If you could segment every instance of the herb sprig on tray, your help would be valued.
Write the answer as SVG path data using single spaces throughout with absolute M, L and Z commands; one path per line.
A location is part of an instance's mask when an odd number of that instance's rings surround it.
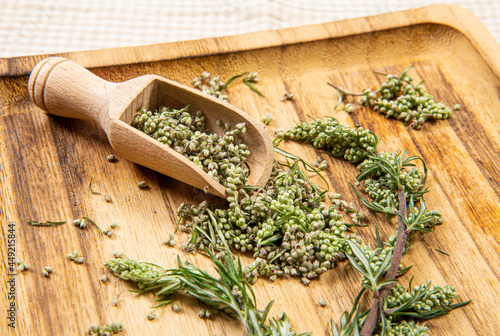
M 423 159 L 416 155 L 408 156 L 407 151 L 376 152 L 380 139 L 375 133 L 359 126 L 353 129 L 330 117 L 299 123 L 286 132 L 280 132 L 274 142 L 276 152 L 285 158 L 284 162 L 275 161 L 269 183 L 264 186 L 247 186 L 246 182 L 247 170 L 242 174 L 231 160 L 236 155 L 238 165 L 244 166 L 245 156 L 221 147 L 216 154 L 228 160 L 227 167 L 222 167 L 206 154 L 201 162 L 198 155 L 207 149 L 186 135 L 196 132 L 192 125 L 202 122 L 202 115 L 191 116 L 186 108 L 181 110 L 164 110 L 154 113 L 142 110 L 134 120 L 134 126 L 180 151 L 193 150 L 192 161 L 199 159 L 201 168 L 208 169 L 217 180 L 224 181 L 228 196 L 226 205 L 210 204 L 205 201 L 197 205 L 182 203 L 178 210 L 180 229 L 190 232 L 189 241 L 182 246 L 185 251 L 199 250 L 213 261 L 220 278 L 215 278 L 192 264 L 178 261 L 178 268 L 166 270 L 154 264 L 137 262 L 126 258 L 107 260 L 106 265 L 117 277 L 135 282 L 139 293 L 150 292 L 160 296 L 157 307 L 170 303 L 177 294 L 190 294 L 214 309 L 224 311 L 240 320 L 247 335 L 296 335 L 285 313 L 281 318 L 266 320 L 272 301 L 261 311 L 257 310 L 255 297 L 251 285 L 261 276 L 273 281 L 284 275 L 298 276 L 305 285 L 343 260 L 347 260 L 362 275 L 360 292 L 354 301 L 352 309 L 341 314 L 338 330 L 332 318 L 331 329 L 332 335 L 428 335 L 428 327 L 421 321 L 445 315 L 471 301 L 454 303 L 458 296 L 454 287 L 425 284 L 406 288 L 396 278 L 411 269 L 400 262 L 410 246 L 410 238 L 419 233 L 427 233 L 443 222 L 442 213 L 427 207 L 423 197 L 430 189 L 426 186 L 427 167 Z M 397 233 L 383 242 L 376 227 L 377 244 L 374 248 L 348 229 L 353 226 L 363 226 L 364 213 L 335 194 L 331 194 L 331 205 L 327 206 L 328 181 L 319 173 L 327 164 L 319 158 L 314 165 L 277 147 L 284 139 L 308 143 L 334 157 L 341 157 L 358 167 L 356 186 L 363 186 L 361 192 L 351 185 L 363 205 L 371 211 L 384 214 L 389 219 L 398 217 Z M 442 104 L 434 102 L 432 95 L 422 89 L 421 84 L 412 85 L 413 78 L 407 75 L 410 66 L 399 76 L 387 75 L 387 80 L 378 90 L 354 94 L 337 87 L 340 103 L 346 95 L 363 96 L 361 103 L 389 117 L 393 116 L 418 129 L 429 119 L 447 119 L 452 111 Z M 230 248 L 252 253 L 255 260 L 252 264 L 244 266 L 231 255 Z M 205 80 L 220 89 L 242 75 L 236 76 L 224 84 L 205 73 L 194 84 L 201 88 Z M 327 187 L 324 191 L 309 178 L 311 173 L 319 175 Z M 212 89 L 210 93 L 219 97 L 220 90 Z M 171 137 L 182 141 L 173 145 Z M 227 170 L 220 176 L 220 168 Z M 367 303 L 372 307 L 363 311 Z M 225 125 L 225 132 L 232 128 Z
M 224 312 L 236 318 L 242 323 L 246 335 L 257 336 L 307 336 L 312 333 L 304 333 L 297 335 L 286 314 L 279 319 L 273 318 L 268 320 L 268 313 L 274 302 L 269 302 L 263 311 L 257 309 L 256 297 L 251 286 L 245 279 L 240 259 L 234 260 L 230 252 L 226 251 L 222 257 L 217 258 L 207 249 L 208 254 L 214 265 L 219 278 L 212 277 L 207 272 L 188 262 L 183 263 L 178 256 L 178 267 L 168 270 L 154 264 L 143 262 L 138 262 L 127 258 L 121 259 L 111 259 L 106 262 L 105 266 L 121 279 L 132 281 L 136 284 L 138 293 L 145 293 L 150 292 L 163 297 L 157 301 L 157 307 L 168 304 L 178 295 L 187 294 L 210 306 L 214 310 Z
M 358 163 L 357 167 L 360 171 L 357 177 L 358 183 L 363 183 L 365 193 L 369 199 L 365 198 L 351 185 L 363 204 L 372 211 L 385 214 L 387 218 L 398 216 L 398 228 L 396 236 L 390 237 L 384 248 L 377 231 L 377 249 L 371 249 L 370 245 L 361 245 L 358 241 L 346 240 L 349 248 L 345 255 L 353 267 L 362 274 L 362 289 L 355 301 L 352 310 L 343 314 L 340 321 L 340 334 L 332 321 L 331 327 L 333 335 L 362 335 L 382 334 L 389 335 L 414 333 L 416 335 L 428 335 L 428 328 L 407 318 L 428 319 L 444 315 L 471 302 L 452 303 L 457 296 L 454 288 L 450 286 L 436 286 L 431 290 L 430 283 L 406 290 L 403 286 L 397 283 L 396 277 L 410 269 L 401 267 L 401 260 L 409 245 L 409 237 L 418 233 L 428 233 L 444 221 L 439 211 L 428 209 L 423 197 L 429 190 L 426 185 L 427 177 L 427 166 L 420 156 L 407 156 L 407 152 L 374 152 L 379 138 L 372 132 L 369 137 L 360 137 L 361 141 L 348 141 L 348 133 L 332 132 L 332 129 L 339 129 L 338 122 L 329 116 L 326 121 L 320 118 L 314 121 L 297 125 L 283 135 L 279 140 L 286 138 L 312 144 L 315 148 L 323 148 L 334 156 L 342 156 L 351 163 Z M 366 290 L 372 291 L 373 300 L 371 308 L 364 312 L 360 312 L 361 298 Z M 403 298 L 407 301 L 396 309 L 394 302 Z M 415 162 L 420 162 L 423 168 L 423 174 L 416 166 Z M 366 131 L 358 127 L 352 134 Z M 369 149 L 365 142 L 371 138 L 369 143 L 373 144 Z
M 375 73 L 386 77 L 386 80 L 378 89 L 374 90 L 368 88 L 359 93 L 352 93 L 331 83 L 326 83 L 337 90 L 337 103 L 335 109 L 340 105 L 345 97 L 350 96 L 361 96 L 360 105 L 369 107 L 375 111 L 386 116 L 388 118 L 395 118 L 409 124 L 413 129 L 419 129 L 429 120 L 441 120 L 448 119 L 452 114 L 452 110 L 442 103 L 436 102 L 434 96 L 425 90 L 422 85 L 423 81 L 415 85 L 413 84 L 414 78 L 407 73 L 414 67 L 412 65 L 403 70 L 400 75 L 387 74 L 378 72 Z M 354 110 L 351 104 L 346 104 L 344 110 L 350 113 Z M 460 105 L 456 104 L 453 109 L 456 110 L 460 109 Z

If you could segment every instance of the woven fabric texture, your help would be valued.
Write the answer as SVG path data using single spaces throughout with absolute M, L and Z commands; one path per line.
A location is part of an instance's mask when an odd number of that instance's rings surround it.
M 500 0 L 455 0 L 451 1 L 415 0 L 352 0 L 348 1 L 308 0 L 179 0 L 46 0 L 0 0 L 0 57 L 5 57 L 141 45 L 237 34 L 333 21 L 442 3 L 460 5 L 476 15 L 496 39 L 500 42 Z

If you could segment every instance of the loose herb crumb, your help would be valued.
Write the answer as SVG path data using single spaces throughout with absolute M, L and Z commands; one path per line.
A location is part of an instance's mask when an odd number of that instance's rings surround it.
M 54 270 L 50 267 L 44 267 L 41 272 L 44 277 L 50 277 L 50 275 L 53 271 Z
M 77 227 L 81 229 L 85 229 L 86 227 L 86 220 L 84 219 L 75 219 L 74 221 L 73 219 L 73 224 Z
M 106 336 L 117 333 L 123 330 L 123 327 L 122 323 L 118 322 L 113 322 L 112 324 L 108 324 L 104 327 L 103 327 L 99 325 L 91 325 L 88 330 L 88 334 L 92 336 Z
M 148 187 L 148 185 L 146 181 L 142 180 L 143 181 L 138 182 L 137 186 L 141 189 L 144 189 Z
M 352 105 L 348 103 L 348 105 L 347 103 L 344 107 L 344 111 L 348 113 L 352 113 L 354 110 L 353 106 Z
M 82 264 L 84 262 L 84 258 L 79 256 L 79 252 L 76 250 L 74 250 L 73 253 L 68 253 L 67 255 L 70 260 L 78 264 Z
M 284 92 L 283 96 L 279 99 L 284 102 L 288 100 L 292 100 L 294 98 L 294 94 L 290 94 L 289 92 Z
M 117 160 L 115 155 L 112 154 L 107 156 L 107 160 L 110 162 L 116 162 Z
M 33 221 L 29 221 L 26 223 L 32 226 L 56 226 L 61 225 L 66 223 L 66 221 L 49 221 L 43 222 Z
M 266 115 L 261 118 L 261 121 L 266 125 L 267 125 L 272 121 L 273 117 L 274 116 L 270 113 Z
M 435 249 L 436 251 L 446 255 L 449 256 L 451 255 L 445 251 L 439 249 Z
M 113 236 L 114 232 L 114 230 L 110 228 L 107 228 L 103 230 L 104 235 L 105 235 L 110 238 Z
M 173 247 L 177 244 L 176 243 L 175 239 L 174 234 L 169 234 L 169 238 L 164 240 L 163 243 L 163 244 Z
M 74 262 L 78 264 L 83 264 L 84 260 L 84 258 L 82 257 L 76 257 L 78 258 L 74 258 Z
M 18 266 L 17 269 L 20 272 L 28 271 L 30 268 L 30 266 L 26 263 L 19 259 L 16 259 L 16 262 Z

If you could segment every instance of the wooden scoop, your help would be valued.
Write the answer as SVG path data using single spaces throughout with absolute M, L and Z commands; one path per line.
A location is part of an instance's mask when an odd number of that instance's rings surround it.
M 188 159 L 174 150 L 143 133 L 130 125 L 135 114 L 143 107 L 152 111 L 164 106 L 174 109 L 180 109 L 190 104 L 190 111 L 202 111 L 206 117 L 206 126 L 209 132 L 220 132 L 220 127 L 215 126 L 217 118 L 234 126 L 238 123 L 246 122 L 247 133 L 241 135 L 241 139 L 248 147 L 251 153 L 246 159 L 250 169 L 248 184 L 262 186 L 269 180 L 273 162 L 273 146 L 269 135 L 261 124 L 239 109 L 225 102 L 178 83 L 156 75 L 145 75 L 120 83 L 112 83 L 96 76 L 81 66 L 64 58 L 52 57 L 43 60 L 35 66 L 30 75 L 28 86 L 30 97 L 39 108 L 56 115 L 93 121 L 100 125 L 107 135 L 112 148 L 122 157 L 201 189 L 208 187 L 208 192 L 226 198 L 226 188 L 219 183 Z

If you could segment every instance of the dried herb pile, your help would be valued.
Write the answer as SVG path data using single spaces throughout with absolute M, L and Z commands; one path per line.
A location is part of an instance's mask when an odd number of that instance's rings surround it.
M 187 107 L 179 110 L 163 107 L 154 112 L 141 109 L 133 119 L 132 125 L 158 141 L 172 148 L 190 160 L 217 181 L 224 185 L 236 188 L 245 184 L 249 173 L 248 166 L 243 164 L 250 152 L 246 144 L 242 143 L 238 135 L 246 132 L 245 123 L 239 123 L 233 130 L 229 123 L 224 124 L 219 119 L 218 124 L 223 130 L 223 134 L 207 133 L 205 126 L 205 116 L 201 111 L 197 111 L 194 116 L 190 114 Z
M 361 96 L 360 103 L 362 106 L 366 106 L 379 113 L 384 115 L 388 118 L 395 118 L 408 124 L 415 129 L 419 129 L 429 120 L 441 120 L 448 119 L 452 114 L 452 110 L 442 103 L 436 102 L 434 96 L 425 90 L 422 85 L 423 81 L 417 84 L 413 84 L 414 78 L 408 74 L 409 70 L 413 68 L 413 65 L 404 70 L 400 75 L 387 74 L 375 72 L 386 77 L 386 81 L 382 83 L 380 87 L 374 90 L 369 88 L 364 89 L 361 93 L 352 93 L 330 83 L 327 83 L 338 91 L 338 99 L 337 108 L 346 96 Z M 353 110 L 352 104 L 346 104 L 344 108 L 350 114 Z M 460 109 L 460 105 L 455 105 L 454 110 Z
M 269 182 L 264 186 L 246 186 L 248 171 L 244 163 L 249 149 L 236 138 L 244 129 L 244 125 L 237 125 L 233 131 L 230 125 L 224 125 L 224 136 L 204 134 L 204 116 L 200 111 L 193 116 L 186 109 L 172 110 L 164 108 L 157 112 L 141 110 L 133 122 L 134 126 L 185 155 L 227 188 L 228 199 L 226 205 L 202 203 L 198 205 L 182 203 L 178 210 L 180 229 L 190 232 L 189 241 L 183 245 L 185 251 L 197 250 L 208 255 L 214 263 L 220 278 L 216 279 L 193 265 L 179 261 L 176 269 L 166 270 L 156 265 L 125 259 L 110 259 L 105 264 L 117 277 L 135 282 L 139 292 L 152 292 L 160 297 L 158 306 L 170 303 L 176 294 L 190 294 L 214 309 L 226 312 L 242 321 L 246 335 L 297 335 L 285 314 L 276 319 L 266 318 L 272 302 L 262 311 L 257 310 L 251 285 L 261 276 L 273 281 L 283 275 L 298 276 L 305 285 L 343 260 L 347 260 L 362 275 L 361 288 L 350 310 L 343 313 L 338 324 L 331 321 L 332 335 L 429 335 L 429 329 L 422 321 L 444 315 L 471 302 L 454 303 L 458 296 L 453 286 L 424 284 L 403 286 L 396 277 L 409 271 L 411 267 L 403 267 L 401 261 L 403 254 L 409 251 L 412 237 L 419 233 L 429 233 L 444 220 L 438 210 L 428 209 L 423 197 L 427 192 L 427 168 L 422 158 L 402 152 L 377 152 L 379 137 L 371 131 L 358 127 L 354 129 L 330 117 L 303 122 L 275 138 L 276 150 L 285 160 L 275 162 Z M 373 247 L 348 230 L 352 226 L 363 226 L 364 213 L 332 193 L 328 202 L 328 192 L 309 180 L 310 173 L 321 175 L 319 169 L 298 157 L 277 147 L 284 140 L 300 141 L 354 164 L 359 171 L 356 184 L 361 190 L 350 184 L 368 210 L 384 214 L 389 219 L 398 217 L 397 232 L 383 243 L 376 226 L 377 244 Z M 428 119 L 447 119 L 452 113 L 419 85 L 412 85 L 413 77 L 407 76 L 408 68 L 399 76 L 387 75 L 387 81 L 376 91 L 365 90 L 360 94 L 352 94 L 338 87 L 339 103 L 346 95 L 362 95 L 361 104 L 370 107 L 376 111 L 409 123 L 418 130 Z M 251 253 L 256 261 L 243 267 L 232 255 L 230 249 Z M 203 80 L 219 89 L 227 87 L 205 74 L 194 84 L 203 89 Z M 206 93 L 218 96 L 221 90 Z

